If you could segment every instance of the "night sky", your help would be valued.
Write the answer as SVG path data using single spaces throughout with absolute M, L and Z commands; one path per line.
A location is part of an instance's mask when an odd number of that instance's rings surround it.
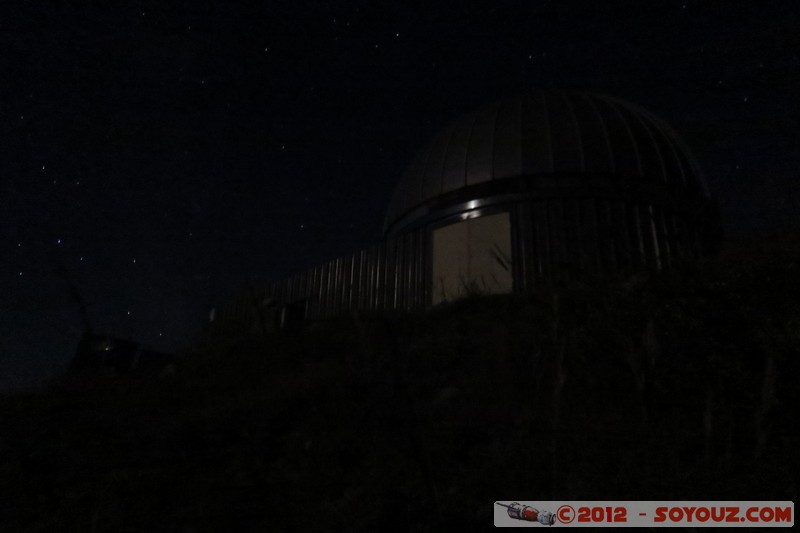
M 85 300 L 94 329 L 168 351 L 180 350 L 199 332 L 211 308 L 244 284 L 277 278 L 378 241 L 391 189 L 417 150 L 451 120 L 483 103 L 530 88 L 565 88 L 601 92 L 638 103 L 670 122 L 692 147 L 720 204 L 728 235 L 757 231 L 797 219 L 800 192 L 795 191 L 800 163 L 800 1 L 545 1 L 466 3 L 427 3 L 419 11 L 379 1 L 351 3 L 287 1 L 185 2 L 46 1 L 4 2 L 0 10 L 0 230 L 0 390 L 19 387 L 59 372 L 67 365 L 83 330 L 77 303 L 70 295 L 68 278 Z

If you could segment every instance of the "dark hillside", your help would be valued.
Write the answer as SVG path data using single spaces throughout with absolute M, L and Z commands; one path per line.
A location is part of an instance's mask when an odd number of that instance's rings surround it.
M 174 375 L 153 382 L 107 378 L 91 382 L 60 381 L 46 394 L 3 397 L 0 406 L 0 531 L 193 531 L 370 530 L 433 530 L 473 522 L 489 528 L 496 499 L 796 500 L 798 496 L 798 360 L 800 348 L 800 238 L 784 237 L 727 248 L 716 260 L 664 276 L 635 278 L 622 285 L 563 287 L 527 297 L 474 297 L 427 313 L 347 317 L 308 325 L 304 331 L 250 339 L 208 338 L 187 357 Z

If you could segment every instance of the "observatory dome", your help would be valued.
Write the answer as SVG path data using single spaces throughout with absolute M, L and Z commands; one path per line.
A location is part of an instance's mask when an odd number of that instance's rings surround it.
M 247 292 L 220 311 L 219 328 L 259 328 L 270 308 L 276 313 L 275 321 L 282 329 L 305 319 L 332 316 L 353 310 L 421 309 L 476 294 L 524 294 L 546 287 L 630 279 L 632 275 L 657 273 L 689 264 L 717 250 L 721 237 L 718 208 L 708 192 L 703 176 L 684 143 L 664 121 L 636 105 L 604 95 L 570 91 L 538 90 L 493 102 L 459 118 L 435 136 L 410 165 L 395 188 L 384 222 L 384 238 L 375 244 L 265 286 L 257 295 Z M 267 309 L 253 309 L 253 302 L 270 302 Z
M 596 196 L 604 190 L 642 190 L 645 195 L 658 197 L 661 204 L 702 202 L 708 198 L 708 192 L 699 168 L 682 141 L 665 122 L 640 107 L 622 100 L 599 94 L 571 91 L 537 90 L 491 103 L 463 116 L 438 133 L 417 156 L 401 178 L 392 195 L 384 223 L 384 234 L 388 236 L 436 219 L 438 215 L 469 205 L 482 206 L 516 196 Z

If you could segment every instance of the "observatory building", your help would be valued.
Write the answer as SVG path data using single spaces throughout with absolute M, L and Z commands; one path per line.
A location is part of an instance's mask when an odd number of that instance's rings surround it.
M 351 310 L 415 309 L 429 307 L 467 294 L 525 292 L 542 285 L 566 283 L 575 280 L 622 278 L 639 271 L 660 271 L 697 258 L 717 245 L 718 214 L 699 168 L 681 139 L 664 121 L 636 105 L 604 95 L 570 91 L 533 91 L 486 105 L 462 117 L 438 133 L 415 158 L 397 184 L 388 207 L 381 242 L 284 279 L 246 291 L 212 313 L 213 328 L 241 332 L 272 316 L 281 325 L 296 319 L 332 316 Z

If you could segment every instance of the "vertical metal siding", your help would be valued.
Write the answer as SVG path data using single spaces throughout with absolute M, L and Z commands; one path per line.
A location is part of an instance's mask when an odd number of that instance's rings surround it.
M 536 239 L 536 270 L 538 279 L 544 281 L 549 281 L 551 277 L 551 253 L 550 244 L 551 240 L 548 219 L 548 202 L 544 201 L 537 201 L 534 205 L 534 212 Z
M 296 275 L 291 275 L 287 280 L 287 284 L 286 303 L 293 303 L 296 299 L 295 293 L 296 291 L 296 285 L 295 281 L 296 279 Z
M 660 248 L 661 263 L 663 268 L 670 268 L 672 263 L 670 238 L 665 216 L 665 208 L 658 206 L 654 206 L 655 221 Z
M 564 226 L 563 199 L 555 199 L 549 202 L 549 220 L 552 234 L 551 245 L 553 253 L 553 266 L 556 279 L 560 281 L 564 279 L 566 272 L 565 266 L 567 261 L 566 254 L 566 239 L 564 233 Z
M 323 316 L 330 316 L 332 308 L 333 282 L 333 275 L 335 267 L 334 261 L 330 261 L 325 264 L 325 274 L 323 280 L 323 292 L 322 296 L 323 302 Z
M 328 287 L 327 282 L 329 267 L 329 263 L 323 263 L 320 268 L 319 279 L 319 291 L 317 296 L 319 304 L 318 316 L 321 318 L 326 316 L 327 312 L 327 300 L 326 296 Z
M 653 267 L 658 271 L 662 270 L 662 247 L 660 238 L 657 227 L 657 216 L 654 210 L 654 206 L 650 203 L 647 207 L 647 217 L 650 237 L 652 240 L 651 244 Z
M 639 270 L 647 266 L 647 262 L 645 248 L 645 243 L 643 235 L 643 223 L 639 207 L 636 203 L 631 202 L 626 205 L 626 209 L 628 214 L 628 225 L 631 229 L 632 255 L 632 270 Z
M 399 270 L 398 266 L 402 261 L 402 238 L 393 238 L 392 241 L 393 254 L 392 252 L 391 270 L 390 275 L 387 279 L 387 286 L 389 287 L 386 305 L 387 309 L 394 309 L 397 307 L 398 291 L 398 280 L 397 278 Z
M 390 286 L 389 280 L 391 279 L 391 265 L 393 261 L 392 248 L 392 239 L 384 241 L 381 246 L 383 257 L 381 272 L 381 282 L 379 282 L 380 305 L 379 309 L 383 310 L 387 308 L 390 295 L 388 294 Z
M 683 241 L 684 237 L 683 224 L 682 218 L 677 216 L 677 214 L 673 211 L 670 216 L 671 218 L 672 234 L 674 237 L 675 242 L 674 249 L 674 254 L 679 261 L 683 261 L 686 257 Z
M 352 291 L 352 275 L 353 255 L 349 254 L 344 259 L 342 276 L 343 274 L 342 292 L 341 299 L 343 311 L 348 311 L 352 309 L 352 303 L 351 299 Z
M 619 266 L 617 263 L 617 255 L 616 244 L 613 238 L 612 206 L 609 200 L 602 198 L 595 201 L 596 209 L 598 236 L 597 244 L 598 250 L 598 261 L 602 266 L 602 272 L 605 276 L 612 277 L 619 272 Z
M 330 310 L 331 314 L 338 314 L 341 310 L 341 299 L 343 279 L 342 278 L 342 257 L 336 259 L 333 263 L 331 271 L 332 275 L 332 279 L 330 284 L 332 292 Z
M 367 300 L 366 288 L 367 254 L 367 250 L 362 250 L 359 252 L 357 276 L 357 296 L 358 308 L 362 310 L 366 308 Z
M 278 296 L 277 301 L 282 305 L 286 303 L 288 299 L 288 280 L 284 278 L 278 282 Z
M 582 219 L 582 206 L 583 200 L 568 198 L 563 201 L 563 228 L 565 240 L 565 272 L 572 277 L 572 274 L 582 271 L 586 268 L 586 253 L 587 249 L 580 235 Z
M 379 310 L 383 309 L 385 298 L 386 263 L 386 245 L 378 245 L 378 254 L 377 252 L 378 260 L 376 270 L 377 274 L 376 283 L 376 298 L 375 309 Z
M 383 245 L 377 245 L 376 285 L 376 299 L 375 310 L 382 310 L 385 299 L 385 279 L 386 257 L 386 247 Z
M 311 275 L 312 276 L 311 281 L 311 306 L 310 313 L 313 318 L 316 318 L 319 314 L 320 291 L 321 281 L 322 265 L 313 268 Z
M 365 290 L 366 296 L 366 300 L 365 309 L 370 310 L 375 310 L 375 287 L 376 277 L 375 266 L 376 262 L 375 255 L 375 247 L 373 246 L 368 249 L 366 260 Z
M 686 257 L 697 258 L 701 245 L 699 232 L 700 215 L 654 203 L 646 203 L 620 197 L 594 198 L 567 197 L 523 201 L 510 209 L 514 291 L 530 291 L 543 282 L 560 281 L 577 276 L 600 274 L 613 277 L 644 269 L 659 270 L 677 265 Z M 244 290 L 217 310 L 214 328 L 241 333 L 256 331 L 262 316 L 262 303 L 270 297 L 279 306 L 307 301 L 307 317 L 311 319 L 337 315 L 352 309 L 370 310 L 413 309 L 430 305 L 431 238 L 429 229 L 422 227 L 389 238 L 380 243 L 274 282 Z
M 327 263 L 320 264 L 318 275 L 318 283 L 316 299 L 317 303 L 317 315 L 321 318 L 325 317 L 326 313 L 326 308 L 325 306 L 326 302 L 325 295 L 326 291 L 327 267 Z
M 421 230 L 416 230 L 415 235 L 415 252 L 413 255 L 413 273 L 414 301 L 414 306 L 421 307 L 427 305 L 427 297 L 428 277 L 426 268 L 427 264 L 427 249 L 426 245 L 427 239 L 426 234 Z
M 655 250 L 657 244 L 654 238 L 654 234 L 651 223 L 652 222 L 649 204 L 638 204 L 637 207 L 638 220 L 642 239 L 643 251 L 645 265 L 647 269 L 656 269 L 657 265 L 657 260 Z
M 409 245 L 410 241 L 408 233 L 399 240 L 401 253 L 397 266 L 395 278 L 396 296 L 396 302 L 395 307 L 398 309 L 406 309 L 406 300 L 408 284 L 406 282 L 406 275 L 408 262 L 410 255 L 410 249 Z
M 615 261 L 621 273 L 626 273 L 630 271 L 632 264 L 630 253 L 631 253 L 631 246 L 630 229 L 626 215 L 626 209 L 625 202 L 621 200 L 613 200 L 611 208 L 611 226 L 609 229 L 612 238 L 615 244 L 616 256 Z
M 402 263 L 402 253 L 403 249 L 402 245 L 403 241 L 402 237 L 396 237 L 393 239 L 394 245 L 394 252 L 391 270 L 391 276 L 386 280 L 390 288 L 389 293 L 389 299 L 387 299 L 387 306 L 391 309 L 396 308 L 399 295 L 398 290 L 398 277 L 400 274 L 400 263 Z
M 533 244 L 531 231 L 533 226 L 533 222 L 529 202 L 524 202 L 517 205 L 511 210 L 512 240 L 512 261 L 513 291 L 522 292 L 532 290 L 533 286 L 532 277 L 534 273 L 532 251 Z

